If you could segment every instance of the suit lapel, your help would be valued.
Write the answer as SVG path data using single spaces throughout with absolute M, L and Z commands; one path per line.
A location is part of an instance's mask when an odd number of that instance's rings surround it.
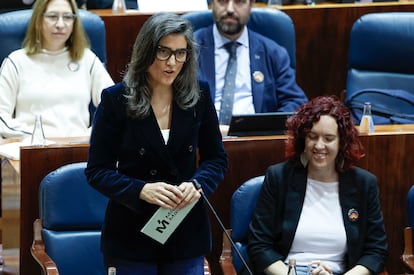
M 249 50 L 251 74 L 251 82 L 253 101 L 255 108 L 255 112 L 262 112 L 263 105 L 264 81 L 255 81 L 255 72 L 263 74 L 267 71 L 264 66 L 266 65 L 266 59 L 263 47 L 260 43 L 256 43 L 254 35 L 250 30 L 249 33 Z
M 192 114 L 194 113 L 194 109 L 192 108 L 189 110 L 182 110 L 174 101 L 173 107 L 173 111 L 171 123 L 171 128 L 170 137 L 169 141 L 167 145 L 169 151 L 173 154 L 179 149 L 177 148 L 182 148 L 180 143 L 188 141 L 187 137 L 189 133 L 189 129 L 187 128 L 189 125 L 193 125 L 192 120 Z
M 286 224 L 286 232 L 291 232 L 291 234 L 287 236 L 292 242 L 294 237 L 299 220 L 302 211 L 307 181 L 307 170 L 304 168 L 299 170 L 290 177 L 288 176 L 287 178 L 291 179 L 288 184 L 286 192 L 285 211 L 285 217 L 288 222 Z
M 151 108 L 150 111 L 150 115 L 142 120 L 135 120 L 133 123 L 135 129 L 132 131 L 137 134 L 137 139 L 139 140 L 144 138 L 146 143 L 147 143 L 152 152 L 154 152 L 160 160 L 168 164 L 170 162 L 169 158 L 169 154 L 157 122 L 154 114 Z

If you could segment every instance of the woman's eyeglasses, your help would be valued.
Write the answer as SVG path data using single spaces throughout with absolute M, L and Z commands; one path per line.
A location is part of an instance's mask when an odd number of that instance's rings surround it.
M 176 61 L 182 63 L 184 63 L 187 59 L 188 54 L 188 50 L 186 49 L 178 49 L 174 51 L 171 49 L 167 47 L 161 46 L 159 45 L 157 48 L 156 57 L 158 60 L 165 61 L 169 59 L 170 59 L 171 56 L 174 55 Z
M 63 22 L 64 23 L 67 25 L 72 24 L 74 21 L 76 17 L 76 14 L 70 13 L 65 13 L 61 14 L 53 12 L 47 12 L 49 13 L 44 13 L 43 16 L 47 22 L 51 23 L 52 24 L 56 24 L 61 18 Z

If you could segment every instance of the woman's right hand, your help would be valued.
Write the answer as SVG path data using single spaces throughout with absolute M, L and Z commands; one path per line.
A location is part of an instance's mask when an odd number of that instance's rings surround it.
M 162 182 L 156 182 L 150 183 L 145 184 L 140 193 L 139 198 L 149 203 L 157 205 L 161 207 L 169 209 L 173 209 L 177 207 L 177 205 L 181 202 L 184 197 L 184 195 L 180 189 L 176 186 Z

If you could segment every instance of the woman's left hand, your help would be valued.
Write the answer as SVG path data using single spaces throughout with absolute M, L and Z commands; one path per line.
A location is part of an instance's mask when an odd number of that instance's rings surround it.
M 178 187 L 181 191 L 183 195 L 183 199 L 182 200 L 176 208 L 176 209 L 180 209 L 184 208 L 190 204 L 196 201 L 198 201 L 201 196 L 201 195 L 198 190 L 196 190 L 193 183 L 191 182 L 182 182 Z

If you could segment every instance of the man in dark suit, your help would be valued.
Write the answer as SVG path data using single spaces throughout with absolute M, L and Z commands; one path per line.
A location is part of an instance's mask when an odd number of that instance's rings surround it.
M 226 43 L 233 41 L 237 41 L 237 69 L 232 114 L 240 114 L 287 111 L 294 111 L 308 99 L 296 82 L 295 70 L 290 65 L 290 60 L 286 49 L 269 39 L 248 29 L 246 25 L 249 19 L 254 0 L 212 0 L 211 3 L 215 24 L 206 28 L 201 29 L 195 32 L 195 37 L 200 47 L 199 63 L 200 67 L 199 75 L 202 80 L 208 81 L 218 115 L 220 111 L 227 64 L 230 55 L 225 48 Z

